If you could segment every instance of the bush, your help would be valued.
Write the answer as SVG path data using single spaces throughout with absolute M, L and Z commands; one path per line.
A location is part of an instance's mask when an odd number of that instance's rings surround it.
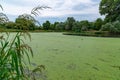
M 120 33 L 120 22 L 118 21 L 116 21 L 112 23 L 106 23 L 106 24 L 102 26 L 101 31 L 109 31 L 111 33 L 115 33 L 113 34 Z
M 117 33 L 120 33 L 120 22 L 118 21 L 116 21 L 113 23 L 114 27 L 115 28 Z
M 110 27 L 114 27 L 113 26 L 111 23 L 107 23 L 104 25 L 102 25 L 101 31 L 110 31 Z

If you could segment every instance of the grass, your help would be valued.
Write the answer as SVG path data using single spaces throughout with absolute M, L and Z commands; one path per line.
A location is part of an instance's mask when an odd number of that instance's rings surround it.
M 41 65 L 45 65 L 46 69 L 46 70 L 43 75 L 40 76 L 39 79 L 48 80 L 119 80 L 120 78 L 120 39 L 118 38 L 108 38 L 94 37 L 72 36 L 62 35 L 62 33 L 31 33 L 32 37 L 32 42 L 28 42 L 28 44 L 32 47 L 34 54 L 34 58 L 32 59 L 31 57 L 31 63 L 33 66 L 43 64 Z
M 32 53 L 32 52 L 31 48 L 27 45 L 25 44 L 21 38 L 21 35 L 24 35 L 28 33 L 23 33 L 17 32 L 14 37 L 13 39 L 8 38 L 10 37 L 10 34 L 8 33 L 7 32 L 5 37 L 4 34 L 1 33 L 0 36 L 0 71 L 1 69 L 0 74 L 0 79 L 5 80 L 23 80 L 28 79 L 26 74 L 24 74 L 24 67 L 27 67 L 25 66 L 24 65 L 23 58 L 22 56 L 26 54 L 27 56 L 28 61 L 30 60 L 29 57 L 28 53 Z M 31 52 L 29 52 L 30 50 Z

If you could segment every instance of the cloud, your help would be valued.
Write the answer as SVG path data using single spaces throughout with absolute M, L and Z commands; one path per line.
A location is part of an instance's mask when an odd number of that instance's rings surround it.
M 4 12 L 9 15 L 13 15 L 17 16 L 21 14 L 26 13 L 30 14 L 31 11 L 33 7 L 40 5 L 46 5 L 52 8 L 53 9 L 48 9 L 41 11 L 41 13 L 39 17 L 62 17 L 70 15 L 74 15 L 73 18 L 76 15 L 90 15 L 95 16 L 93 15 L 100 17 L 98 8 L 99 6 L 99 4 L 100 0 L 0 0 L 0 2 L 3 6 L 4 8 Z

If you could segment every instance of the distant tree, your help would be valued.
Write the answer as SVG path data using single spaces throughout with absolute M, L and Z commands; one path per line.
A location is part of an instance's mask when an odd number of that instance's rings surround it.
M 72 17 L 68 17 L 66 21 L 66 24 L 65 29 L 68 30 L 72 30 L 73 24 L 75 21 L 76 20 Z
M 50 29 L 53 30 L 55 30 L 56 25 L 60 23 L 58 22 L 54 22 L 54 23 L 50 25 Z
M 60 23 L 58 22 L 54 22 L 54 31 L 56 29 L 56 25 Z
M 19 15 L 17 19 L 16 17 L 15 23 L 17 24 L 18 29 L 23 29 L 30 30 L 34 30 L 36 26 L 35 25 L 36 22 L 38 22 L 34 19 L 35 18 L 28 14 L 22 14 L 24 15 Z
M 112 30 L 111 28 L 111 32 L 116 33 L 120 33 L 120 21 L 116 21 L 112 23 L 114 27 L 113 28 Z
M 113 22 L 117 20 L 119 20 L 120 22 L 120 0 L 101 0 L 100 4 L 99 11 L 101 15 L 105 15 L 106 17 L 105 18 L 105 22 Z
M 88 20 L 82 20 L 84 21 L 80 21 L 81 27 L 81 31 L 87 31 L 89 28 L 90 27 L 89 22 Z
M 104 31 L 109 31 L 111 33 L 119 33 L 120 35 L 120 22 L 118 21 L 116 21 L 112 23 L 111 22 L 107 23 L 106 24 L 102 26 L 101 30 Z
M 89 28 L 90 30 L 94 30 L 94 23 L 96 22 L 89 22 Z
M 50 24 L 50 30 L 54 30 L 55 29 L 54 24 Z
M 42 28 L 42 26 L 40 25 L 36 25 L 35 31 L 36 30 L 41 30 Z
M 5 28 L 10 29 L 17 29 L 16 24 L 14 22 L 10 21 L 5 24 Z
M 43 23 L 43 29 L 45 30 L 49 30 L 50 28 L 51 23 L 49 21 L 45 21 L 47 22 Z
M 55 29 L 55 30 L 60 31 L 66 30 L 65 29 L 65 23 L 63 22 L 58 23 L 60 24 L 56 24 Z
M 114 27 L 110 21 L 109 23 L 107 23 L 104 25 L 102 25 L 101 30 L 102 31 L 110 31 L 110 27 Z
M 77 32 L 81 32 L 81 28 L 82 26 L 79 21 L 75 21 L 77 22 L 74 22 L 72 29 L 73 31 Z
M 103 20 L 100 18 L 98 18 L 94 23 L 94 29 L 96 30 L 100 30 L 103 24 Z

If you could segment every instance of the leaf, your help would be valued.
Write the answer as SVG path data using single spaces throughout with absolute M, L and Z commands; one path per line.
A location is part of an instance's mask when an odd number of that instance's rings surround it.
M 12 59 L 14 64 L 15 64 L 15 68 L 18 76 L 19 75 L 20 75 L 19 67 L 18 64 L 19 66 L 18 57 L 17 53 L 13 50 L 11 50 L 10 54 L 12 55 Z M 14 67 L 14 66 L 13 65 L 13 67 Z

